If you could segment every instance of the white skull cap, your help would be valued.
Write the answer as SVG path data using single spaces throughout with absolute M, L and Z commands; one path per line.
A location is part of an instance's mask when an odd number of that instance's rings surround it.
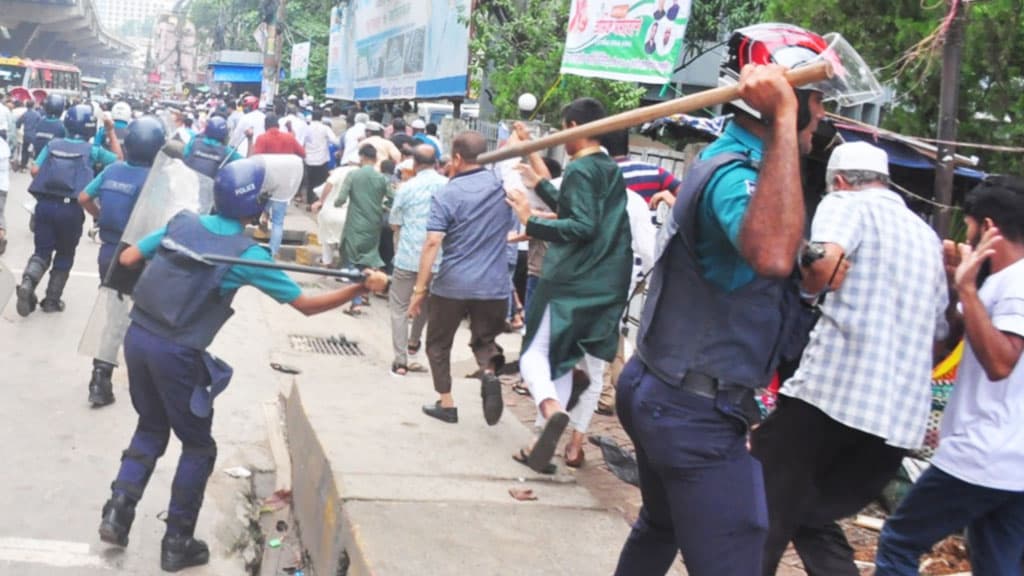
M 888 161 L 888 154 L 880 148 L 863 141 L 845 143 L 835 147 L 830 157 L 827 167 L 827 171 L 865 170 L 889 176 Z

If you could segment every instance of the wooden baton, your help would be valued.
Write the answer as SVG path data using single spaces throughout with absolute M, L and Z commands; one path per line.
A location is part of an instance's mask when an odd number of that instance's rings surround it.
M 498 150 L 483 154 L 478 157 L 479 164 L 488 164 L 554 147 L 576 139 L 589 138 L 628 128 L 661 118 L 676 114 L 687 113 L 739 99 L 738 85 L 733 85 L 706 90 L 650 106 L 627 111 L 593 122 L 559 131 L 539 139 L 507 146 Z M 834 73 L 831 64 L 827 62 L 820 62 L 812 65 L 787 71 L 786 78 L 794 87 L 832 78 Z

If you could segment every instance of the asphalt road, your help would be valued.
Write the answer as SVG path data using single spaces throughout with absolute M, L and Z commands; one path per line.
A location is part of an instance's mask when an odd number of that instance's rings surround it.
M 41 575 L 159 574 L 159 548 L 164 526 L 157 515 L 166 508 L 180 445 L 172 438 L 167 454 L 161 459 L 139 508 L 128 548 L 122 551 L 99 542 L 97 531 L 101 508 L 135 425 L 124 369 L 115 371 L 115 405 L 93 410 L 87 402 L 87 386 L 91 371 L 91 359 L 77 355 L 78 344 L 97 293 L 96 257 L 99 245 L 83 235 L 65 297 L 67 308 L 63 313 L 45 314 L 38 310 L 26 319 L 17 315 L 14 300 L 0 304 L 0 460 L 0 514 L 0 575 Z M 235 301 L 237 314 L 212 349 L 236 368 L 235 380 L 225 394 L 218 398 L 214 429 L 220 452 L 196 534 L 209 542 L 214 556 L 209 566 L 184 573 L 226 576 L 247 573 L 237 553 L 227 551 L 246 536 L 240 505 L 250 482 L 229 477 L 223 470 L 238 465 L 264 470 L 273 467 L 267 446 L 263 404 L 275 399 L 280 382 L 264 361 L 268 356 L 263 297 L 250 290 L 241 292 Z M 26 210 L 22 206 L 27 198 L 28 174 L 13 174 L 7 209 L 9 247 L 2 259 L 19 275 L 34 247 Z M 45 277 L 38 293 L 45 289 Z

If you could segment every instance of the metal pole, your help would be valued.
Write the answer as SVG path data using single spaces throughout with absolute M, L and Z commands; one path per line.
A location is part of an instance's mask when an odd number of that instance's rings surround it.
M 967 17 L 967 5 L 961 0 L 951 0 L 951 10 L 956 11 L 947 32 L 943 48 L 943 57 L 940 96 L 940 114 L 937 135 L 939 141 L 954 142 L 957 137 L 957 116 L 963 40 Z M 934 186 L 936 202 L 948 206 L 952 206 L 956 146 L 945 144 L 939 144 Z M 950 235 L 952 215 L 951 210 L 939 208 L 934 215 L 933 227 L 940 238 L 946 238 Z

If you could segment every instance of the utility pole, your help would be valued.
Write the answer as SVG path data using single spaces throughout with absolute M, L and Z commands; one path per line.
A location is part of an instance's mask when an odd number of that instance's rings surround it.
M 264 53 L 263 78 L 260 100 L 262 105 L 271 105 L 277 95 L 277 91 L 282 50 L 282 37 L 279 33 L 279 28 L 286 19 L 286 10 L 287 0 L 278 0 L 277 10 L 273 21 L 266 22 L 267 32 Z
M 957 118 L 962 52 L 967 16 L 967 3 L 962 0 L 950 0 L 950 9 L 955 13 L 946 34 L 943 48 L 940 96 L 940 112 L 937 139 L 946 142 L 954 142 L 957 137 Z M 940 142 L 938 146 L 938 164 L 936 168 L 934 188 L 936 201 L 946 206 L 952 206 L 956 147 L 950 144 L 944 144 Z M 933 219 L 933 227 L 939 236 L 944 239 L 950 236 L 952 213 L 949 209 L 939 208 Z

